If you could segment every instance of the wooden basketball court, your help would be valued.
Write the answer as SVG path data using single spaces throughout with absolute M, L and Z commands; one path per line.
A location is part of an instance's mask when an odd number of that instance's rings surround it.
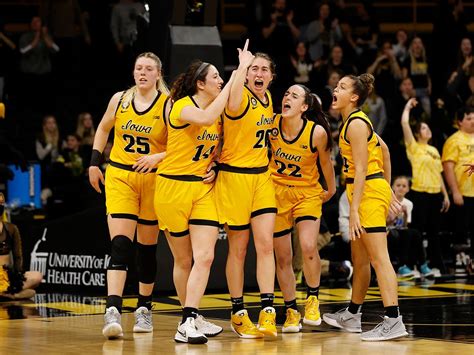
M 0 302 L 0 354 L 143 354 L 154 353 L 199 354 L 203 353 L 226 354 L 294 354 L 430 354 L 474 354 L 474 308 L 473 303 L 474 285 L 467 282 L 439 282 L 429 281 L 424 283 L 402 282 L 399 287 L 400 304 L 406 326 L 410 336 L 401 340 L 385 342 L 361 342 L 358 335 L 340 332 L 324 324 L 318 327 L 304 327 L 302 332 L 297 334 L 279 334 L 276 339 L 252 340 L 239 339 L 229 328 L 229 294 L 207 295 L 200 304 L 203 315 L 224 327 L 224 332 L 203 345 L 176 344 L 173 339 L 179 317 L 180 307 L 176 297 L 156 298 L 154 304 L 154 332 L 150 334 L 132 334 L 133 312 L 137 299 L 132 297 L 124 299 L 124 313 L 122 319 L 124 337 L 120 340 L 106 340 L 101 334 L 105 298 L 82 295 L 54 294 L 38 294 L 33 301 L 11 302 Z M 335 311 L 345 305 L 350 296 L 350 289 L 345 287 L 321 288 L 320 295 L 322 313 Z M 368 329 L 378 323 L 383 312 L 378 288 L 371 288 L 363 309 L 363 328 Z M 259 309 L 259 293 L 245 293 L 245 302 L 252 319 L 256 322 Z M 276 306 L 283 304 L 281 293 L 276 292 Z M 298 292 L 298 303 L 303 305 L 305 294 Z M 282 322 L 282 310 L 277 308 L 278 320 Z

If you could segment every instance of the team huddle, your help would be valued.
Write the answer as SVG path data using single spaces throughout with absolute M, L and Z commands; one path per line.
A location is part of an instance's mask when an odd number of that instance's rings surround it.
M 336 193 L 336 185 L 330 151 L 332 140 L 329 127 L 318 96 L 300 84 L 290 86 L 284 94 L 281 113 L 274 112 L 269 86 L 275 74 L 275 65 L 268 55 L 248 51 L 248 39 L 243 49 L 239 49 L 239 65 L 225 85 L 216 68 L 210 63 L 195 61 L 176 79 L 170 92 L 161 75 L 162 63 L 156 55 L 147 51 L 137 57 L 134 68 L 135 86 L 112 97 L 96 132 L 89 174 L 90 182 L 97 192 L 101 192 L 100 183 L 105 183 L 106 204 L 111 242 L 111 259 L 107 273 L 107 299 L 103 335 L 109 339 L 123 336 L 121 323 L 122 295 L 129 265 L 134 262 L 135 250 L 133 239 L 137 235 L 139 293 L 133 332 L 152 332 L 152 294 L 156 272 L 156 248 L 159 229 L 164 231 L 174 259 L 173 279 L 182 310 L 182 318 L 174 338 L 177 342 L 201 344 L 222 332 L 223 328 L 208 321 L 199 313 L 199 303 L 205 293 L 220 225 L 226 228 L 229 246 L 226 267 L 226 277 L 232 304 L 231 329 L 241 338 L 277 337 L 276 314 L 273 306 L 275 273 L 285 300 L 286 318 L 281 332 L 299 332 L 304 324 L 317 327 L 323 320 L 330 325 L 351 332 L 361 333 L 361 340 L 372 341 L 389 340 L 407 335 L 398 306 L 397 279 L 388 255 L 386 236 L 386 221 L 389 210 L 399 212 L 400 206 L 390 190 L 390 158 L 387 146 L 375 132 L 369 119 L 359 109 L 373 88 L 373 75 L 343 76 L 334 91 L 332 107 L 340 112 L 343 120 L 339 140 L 351 209 L 349 227 L 354 268 L 352 296 L 349 306 L 335 313 L 320 314 L 318 301 L 321 270 L 317 241 L 323 204 Z M 250 319 L 244 304 L 243 294 L 245 258 L 252 228 L 257 260 L 256 271 L 262 306 L 256 326 Z M 371 331 L 361 332 L 362 305 L 370 282 L 370 263 L 376 272 L 385 310 L 384 320 Z M 296 305 L 296 285 L 292 265 L 291 234 L 294 226 L 297 230 L 303 257 L 303 271 L 308 286 L 303 316 Z M 114 127 L 114 141 L 105 178 L 99 168 L 109 132 Z

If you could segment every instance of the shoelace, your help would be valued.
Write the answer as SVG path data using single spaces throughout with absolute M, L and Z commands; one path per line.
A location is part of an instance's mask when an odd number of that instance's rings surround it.
M 147 325 L 151 325 L 151 317 L 146 317 L 148 316 L 144 313 L 138 313 L 137 316 L 137 323 L 142 322 L 146 324 Z
M 384 327 L 385 323 L 385 319 L 386 318 L 380 317 L 384 320 L 378 324 L 372 331 L 373 332 L 375 332 L 381 328 L 382 328 L 382 331 L 385 331 L 385 329 L 388 329 Z

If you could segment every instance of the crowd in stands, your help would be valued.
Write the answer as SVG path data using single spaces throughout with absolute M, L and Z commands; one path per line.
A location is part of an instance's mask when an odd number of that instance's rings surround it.
M 401 275 L 430 275 L 451 273 L 456 263 L 465 271 L 473 272 L 469 257 L 474 221 L 474 179 L 460 173 L 467 159 L 474 157 L 474 65 L 472 49 L 472 33 L 468 33 L 462 0 L 443 1 L 433 16 L 433 35 L 425 36 L 401 28 L 395 33 L 382 33 L 375 9 L 370 1 L 351 1 L 350 6 L 344 1 L 248 0 L 249 23 L 246 23 L 252 43 L 252 51 L 268 52 L 277 64 L 277 75 L 271 87 L 277 112 L 283 92 L 292 83 L 303 83 L 321 98 L 323 108 L 327 112 L 334 138 L 338 137 L 339 113 L 331 109 L 332 93 L 339 79 L 348 74 L 372 73 L 375 78 L 375 90 L 362 108 L 372 120 L 375 130 L 390 147 L 392 163 L 393 188 L 397 197 L 405 207 L 402 216 L 391 216 L 389 237 L 393 259 Z M 42 8 L 45 12 L 31 17 L 31 29 L 15 41 L 0 27 L 0 102 L 9 100 L 8 88 L 16 85 L 4 84 L 7 71 L 12 64 L 4 59 L 16 51 L 19 61 L 15 69 L 20 76 L 21 96 L 14 90 L 11 94 L 23 115 L 37 108 L 43 120 L 37 127 L 34 156 L 27 156 L 42 162 L 42 199 L 46 207 L 54 199 L 74 203 L 78 181 L 85 181 L 94 133 L 94 125 L 100 118 L 94 113 L 102 110 L 105 104 L 77 105 L 66 119 L 56 120 L 67 108 L 58 109 L 58 103 L 54 104 L 51 95 L 70 89 L 65 85 L 78 85 L 80 90 L 85 90 L 103 77 L 116 79 L 117 86 L 108 92 L 125 89 L 140 33 L 140 19 L 146 15 L 142 2 L 130 0 L 110 1 L 99 10 L 92 11 L 87 1 L 49 1 Z M 324 206 L 324 215 L 328 233 L 337 235 L 321 255 L 337 262 L 348 259 L 348 239 L 343 225 L 347 206 L 340 157 L 335 143 L 332 153 L 339 187 L 338 194 Z M 83 82 L 84 65 L 88 68 L 87 46 L 94 46 L 94 40 L 101 44 L 109 54 L 102 62 L 110 65 L 93 70 L 95 77 L 87 76 L 88 83 Z M 101 12 L 107 11 L 108 24 L 98 27 L 103 18 L 97 19 Z M 107 47 L 100 39 L 107 26 L 109 35 Z M 76 128 L 72 119 L 79 112 Z M 66 80 L 64 86 L 57 85 L 62 79 Z M 67 80 L 71 76 L 77 80 Z

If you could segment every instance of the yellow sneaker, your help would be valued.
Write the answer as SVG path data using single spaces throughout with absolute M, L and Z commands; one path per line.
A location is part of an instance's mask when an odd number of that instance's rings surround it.
M 265 335 L 275 337 L 277 336 L 276 319 L 276 312 L 274 308 L 272 307 L 267 307 L 260 311 L 258 325 L 258 330 Z
M 263 338 L 264 334 L 258 330 L 256 326 L 252 323 L 248 316 L 247 310 L 244 309 L 236 313 L 231 315 L 231 328 L 239 337 L 247 339 Z
M 305 308 L 305 313 L 303 321 L 304 325 L 305 324 L 316 326 L 320 325 L 321 323 L 321 318 L 319 308 L 319 302 L 317 297 L 315 296 L 309 296 L 306 301 Z
M 302 328 L 302 326 L 300 322 L 301 320 L 301 314 L 296 310 L 289 308 L 288 308 L 286 312 L 286 319 L 284 324 L 282 328 L 282 332 L 285 333 L 298 333 Z

